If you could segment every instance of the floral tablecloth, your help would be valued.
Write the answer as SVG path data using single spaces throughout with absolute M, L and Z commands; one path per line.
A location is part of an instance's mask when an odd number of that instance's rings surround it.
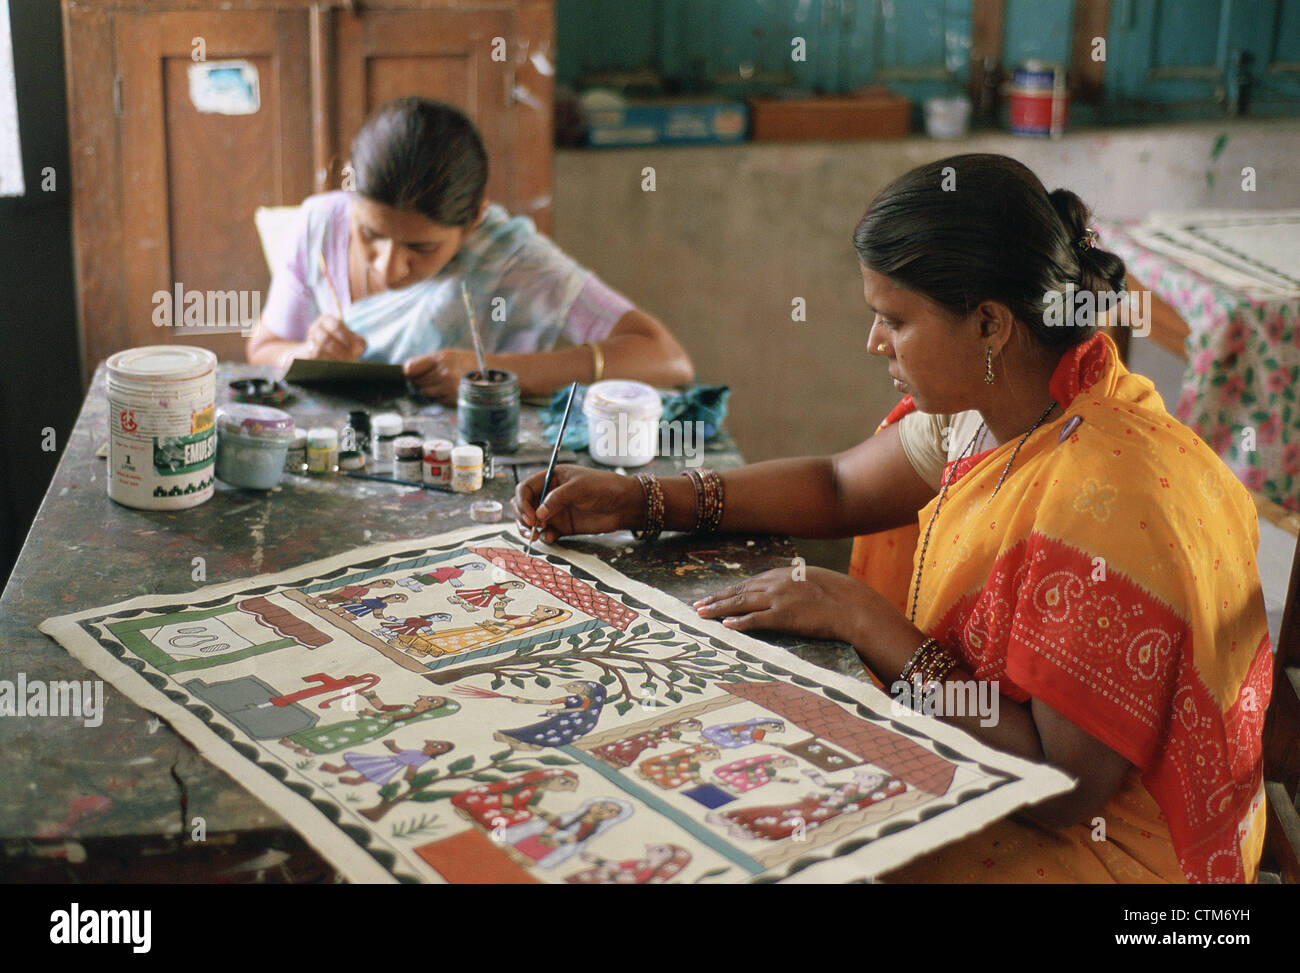
M 1173 412 L 1205 439 L 1248 488 L 1293 511 L 1300 511 L 1300 409 L 1296 391 L 1300 372 L 1300 293 L 1246 291 L 1230 286 L 1134 239 L 1138 223 L 1098 223 L 1100 246 L 1122 257 L 1131 276 L 1170 304 L 1189 325 L 1183 391 Z

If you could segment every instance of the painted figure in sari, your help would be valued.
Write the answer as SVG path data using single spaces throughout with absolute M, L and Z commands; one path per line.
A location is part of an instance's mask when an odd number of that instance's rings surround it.
M 637 768 L 637 774 L 662 789 L 671 790 L 687 784 L 701 783 L 703 764 L 721 758 L 718 749 L 712 746 L 697 745 L 684 748 L 670 753 L 649 758 L 641 762 Z
M 478 785 L 453 796 L 451 802 L 461 816 L 478 824 L 488 830 L 504 827 L 514 827 L 532 820 L 542 796 L 547 792 L 576 790 L 578 777 L 569 770 L 552 769 L 536 770 L 502 780 Z
M 339 775 L 338 779 L 341 784 L 358 785 L 368 782 L 382 786 L 400 774 L 407 780 L 411 779 L 420 767 L 429 761 L 452 750 L 454 745 L 448 741 L 426 740 L 421 749 L 401 749 L 393 739 L 383 741 L 389 754 L 369 754 L 353 751 L 345 752 L 342 765 L 324 761 L 319 768 L 328 773 Z
M 762 787 L 774 780 L 780 780 L 791 783 L 796 782 L 796 778 L 780 777 L 782 769 L 796 766 L 797 762 L 794 757 L 772 755 L 768 754 L 744 758 L 716 768 L 713 773 L 723 787 L 734 793 L 744 793 Z
M 315 597 L 313 601 L 318 607 L 329 608 L 343 604 L 360 602 L 372 589 L 392 587 L 394 583 L 391 579 L 378 579 L 370 583 L 348 585 Z
M 587 845 L 631 815 L 634 809 L 628 801 L 618 798 L 601 797 L 588 799 L 575 811 L 565 814 L 553 814 L 539 809 L 533 819 L 516 827 L 506 829 L 502 838 L 504 846 L 513 851 L 512 857 L 526 866 L 553 868 L 582 853 Z
M 618 862 L 607 860 L 588 852 L 582 854 L 582 860 L 593 863 L 591 867 L 566 876 L 565 882 L 572 884 L 664 884 L 681 872 L 692 861 L 692 855 L 685 849 L 673 844 L 646 845 L 645 858 Z
M 374 693 L 366 693 L 365 697 L 374 708 L 360 710 L 354 719 L 318 726 L 292 734 L 278 742 L 303 756 L 332 753 L 351 745 L 361 745 L 383 737 L 396 727 L 451 715 L 460 710 L 460 703 L 440 696 L 421 695 L 411 704 L 387 705 L 382 703 Z
M 833 456 L 772 461 L 719 474 L 720 530 L 825 537 L 858 535 L 848 575 L 813 567 L 797 579 L 784 567 L 724 588 L 698 601 L 696 611 L 737 631 L 761 629 L 847 641 L 884 686 L 905 685 L 915 670 L 998 692 L 999 713 L 965 729 L 997 749 L 1062 769 L 1077 786 L 997 825 L 904 868 L 896 878 L 914 880 L 1253 882 L 1263 847 L 1262 726 L 1272 687 L 1272 655 L 1256 558 L 1259 530 L 1252 497 L 1208 444 L 1170 414 L 1150 380 L 1128 370 L 1109 331 L 1112 326 L 1148 328 L 1147 303 L 1128 293 L 1124 262 L 1100 247 L 1085 203 L 1067 189 L 1048 190 L 1028 167 L 1006 156 L 967 153 L 922 165 L 880 190 L 853 233 L 870 327 L 867 349 L 887 366 L 900 400 L 870 438 Z M 647 492 L 614 473 L 563 465 L 555 469 L 543 519 L 536 514 L 543 473 L 520 482 L 514 501 L 520 524 L 552 544 L 562 535 L 643 527 Z M 662 478 L 663 523 L 667 530 L 689 529 L 697 522 L 696 485 L 684 477 Z M 1123 840 L 1093 841 L 1091 821 L 1100 815 Z
M 549 700 L 536 700 L 519 697 L 506 697 L 512 702 L 531 705 L 543 705 L 557 707 L 546 711 L 548 718 L 521 728 L 494 732 L 493 739 L 518 749 L 530 750 L 566 746 L 593 730 L 598 722 L 606 697 L 606 690 L 600 683 L 592 681 L 575 681 L 565 684 L 566 696 Z
M 475 125 L 457 108 L 423 98 L 407 97 L 384 104 L 370 115 L 352 141 L 347 190 L 309 197 L 298 210 L 275 265 L 265 307 L 246 350 L 250 362 L 284 367 L 294 358 L 378 361 L 401 364 L 408 379 L 427 397 L 454 404 L 462 374 L 478 371 L 470 321 L 479 329 L 489 369 L 514 372 L 524 395 L 545 395 L 574 381 L 589 382 L 607 378 L 637 379 L 662 388 L 689 382 L 694 374 L 690 359 L 666 328 L 566 255 L 524 215 L 513 215 L 485 198 L 489 160 Z
M 559 624 L 571 616 L 570 611 L 553 606 L 539 606 L 527 615 L 507 615 L 503 605 L 498 604 L 494 612 L 494 619 L 452 629 L 431 630 L 427 633 L 399 633 L 391 640 L 413 656 L 439 656 L 463 653 L 490 646 L 524 632 L 541 629 Z
M 703 738 L 722 748 L 738 748 L 761 741 L 767 734 L 782 732 L 786 726 L 783 720 L 769 717 L 759 717 L 742 722 L 718 725 L 705 728 L 702 733 Z
M 656 748 L 665 743 L 681 741 L 683 734 L 701 731 L 702 724 L 698 719 L 687 718 L 594 748 L 589 752 L 614 768 L 629 767 L 644 751 Z
M 801 830 L 807 834 L 826 822 L 847 813 L 858 811 L 904 793 L 907 785 L 897 779 L 860 767 L 849 782 L 833 786 L 815 771 L 805 771 L 821 790 L 810 793 L 797 802 L 781 805 L 767 805 L 710 813 L 706 819 L 740 838 L 771 840 L 783 840 Z
M 525 588 L 522 581 L 506 581 L 499 583 L 494 583 L 485 587 L 476 589 L 465 589 L 448 598 L 449 603 L 462 605 L 472 612 L 487 607 L 495 602 L 495 607 L 502 608 L 510 602 L 509 591 Z
M 385 610 L 392 605 L 407 601 L 408 596 L 401 592 L 375 598 L 364 598 L 358 601 L 342 603 L 333 609 L 334 613 L 339 615 L 347 620 L 352 621 L 368 615 L 373 615 L 376 619 L 385 617 Z

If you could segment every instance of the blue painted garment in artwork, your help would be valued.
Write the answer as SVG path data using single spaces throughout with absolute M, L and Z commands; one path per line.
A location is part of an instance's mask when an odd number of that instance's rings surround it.
M 517 729 L 503 731 L 503 735 L 520 742 L 540 747 L 559 747 L 564 746 L 592 731 L 598 722 L 606 696 L 605 688 L 596 682 L 583 682 L 584 692 L 567 696 L 562 701 L 563 711 L 542 721 Z

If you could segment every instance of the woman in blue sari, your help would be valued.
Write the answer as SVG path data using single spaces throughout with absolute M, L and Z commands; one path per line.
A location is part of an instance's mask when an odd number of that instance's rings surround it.
M 513 216 L 484 198 L 489 163 L 479 134 L 467 116 L 451 106 L 420 98 L 402 98 L 382 106 L 366 122 L 353 141 L 349 190 L 311 196 L 300 208 L 291 244 L 275 270 L 262 317 L 246 348 L 250 362 L 286 366 L 294 358 L 379 361 L 402 364 L 408 379 L 428 397 L 454 402 L 461 374 L 478 370 L 462 285 L 483 338 L 488 367 L 515 372 L 524 395 L 544 395 L 573 381 L 590 382 L 606 378 L 637 379 L 662 388 L 691 381 L 694 372 L 689 357 L 665 327 L 567 256 L 525 217 Z

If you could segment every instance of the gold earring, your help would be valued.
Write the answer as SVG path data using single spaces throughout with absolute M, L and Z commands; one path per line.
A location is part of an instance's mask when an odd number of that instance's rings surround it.
M 881 343 L 876 346 L 876 352 L 882 353 L 885 351 L 886 347 L 885 343 Z
M 992 369 L 992 358 L 993 354 L 991 346 L 987 346 L 985 382 L 988 384 L 994 384 L 994 379 Z

